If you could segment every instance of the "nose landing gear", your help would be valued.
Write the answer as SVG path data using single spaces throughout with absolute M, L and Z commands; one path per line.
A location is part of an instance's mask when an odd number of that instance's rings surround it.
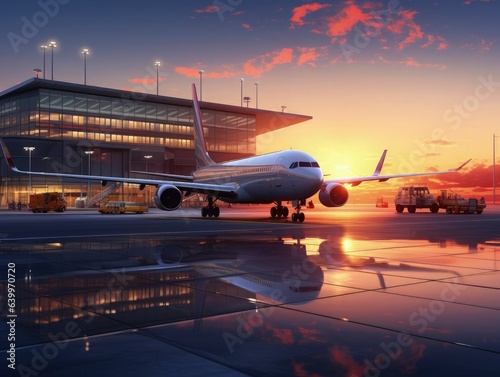
M 300 202 L 295 208 L 295 212 L 293 213 L 291 217 L 293 222 L 303 222 L 305 219 L 305 214 L 302 212 L 300 212 L 301 207 Z

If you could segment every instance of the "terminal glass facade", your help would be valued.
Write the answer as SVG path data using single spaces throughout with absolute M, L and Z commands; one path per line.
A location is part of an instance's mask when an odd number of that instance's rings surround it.
M 41 88 L 0 101 L 0 135 L 5 136 L 28 136 L 45 139 L 82 139 L 100 142 L 136 145 L 147 145 L 162 146 L 173 149 L 193 149 L 193 111 L 191 107 L 152 102 L 126 98 L 116 98 L 97 95 Z M 254 115 L 241 114 L 212 110 L 202 110 L 204 128 L 208 150 L 214 152 L 223 152 L 247 154 L 256 154 L 256 121 Z

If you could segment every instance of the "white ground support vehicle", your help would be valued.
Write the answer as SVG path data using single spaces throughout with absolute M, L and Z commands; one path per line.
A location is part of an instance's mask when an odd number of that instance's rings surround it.
M 408 185 L 399 188 L 398 192 L 394 200 L 396 211 L 399 213 L 403 212 L 406 207 L 409 213 L 415 213 L 416 209 L 427 208 L 433 213 L 437 213 L 440 207 L 437 198 L 430 194 L 428 187 L 424 186 L 419 186 Z

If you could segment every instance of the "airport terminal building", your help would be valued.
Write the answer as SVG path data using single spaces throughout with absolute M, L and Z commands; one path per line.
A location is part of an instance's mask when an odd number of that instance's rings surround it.
M 0 135 L 5 141 L 19 169 L 24 170 L 129 177 L 145 177 L 144 172 L 189 175 L 195 169 L 193 131 L 193 113 L 191 100 L 35 78 L 31 78 L 0 93 Z M 208 151 L 215 161 L 223 161 L 250 156 L 256 154 L 256 136 L 311 119 L 309 116 L 206 102 L 200 104 Z M 150 203 L 154 190 L 140 190 L 137 185 L 108 185 L 104 187 L 97 182 L 83 182 L 74 180 L 16 174 L 8 170 L 3 154 L 1 158 L 0 207 L 5 208 L 11 202 L 21 202 L 25 206 L 31 193 L 60 192 L 64 194 L 69 206 L 93 206 L 108 194 L 116 200 L 123 200 Z

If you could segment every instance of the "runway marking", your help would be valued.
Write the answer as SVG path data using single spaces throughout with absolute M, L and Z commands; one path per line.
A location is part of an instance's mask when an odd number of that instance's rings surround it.
M 219 235 L 221 232 L 226 233 L 257 232 L 261 233 L 264 231 L 281 230 L 285 227 L 270 227 L 265 229 L 253 228 L 244 228 L 224 230 L 219 229 L 215 230 L 186 230 L 158 232 L 142 233 L 119 233 L 97 234 L 67 235 L 56 235 L 50 236 L 28 237 L 6 238 L 0 239 L 0 243 L 7 241 L 31 241 L 42 240 L 67 239 L 90 238 L 88 237 L 97 238 L 108 237 L 125 236 L 129 236 L 133 237 L 138 236 L 148 236 L 171 235 L 176 235 L 178 234 L 186 236 L 193 234 L 204 234 L 217 232 Z M 307 228 L 317 228 L 319 224 L 311 224 L 311 226 L 307 226 Z M 325 227 L 330 227 L 329 225 L 325 225 Z M 293 230 L 293 227 L 289 228 Z

